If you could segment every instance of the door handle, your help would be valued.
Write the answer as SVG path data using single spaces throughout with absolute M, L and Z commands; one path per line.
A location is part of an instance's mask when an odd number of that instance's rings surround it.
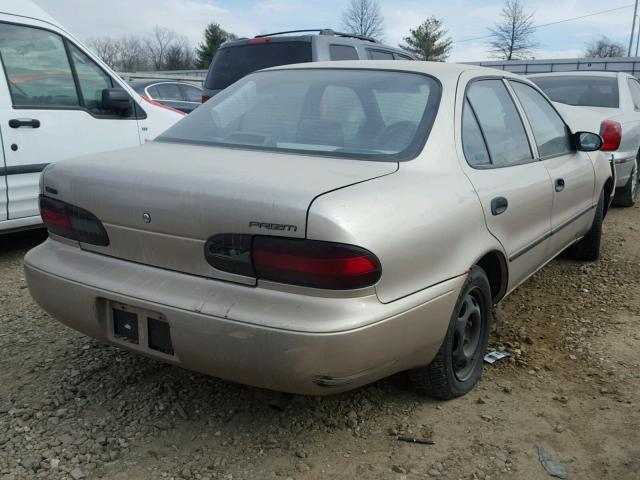
M 496 216 L 501 214 L 506 211 L 508 206 L 508 202 L 506 198 L 502 197 L 497 197 L 491 200 L 491 211 L 492 215 Z
M 9 119 L 9 126 L 12 128 L 28 127 L 35 128 L 40 128 L 40 121 L 36 119 L 28 119 Z
M 564 179 L 561 178 L 557 178 L 555 182 L 555 191 L 557 192 L 561 192 L 565 187 L 565 183 Z

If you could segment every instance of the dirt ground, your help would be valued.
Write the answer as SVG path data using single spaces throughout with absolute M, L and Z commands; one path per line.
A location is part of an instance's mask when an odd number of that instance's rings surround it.
M 640 208 L 612 210 L 606 220 L 602 260 L 589 265 L 561 259 L 552 262 L 504 301 L 501 333 L 491 337 L 492 348 L 507 349 L 514 357 L 486 367 L 481 384 L 466 397 L 440 403 L 415 395 L 402 374 L 354 392 L 326 398 L 295 397 L 283 413 L 268 408 L 274 394 L 196 374 L 97 343 L 55 322 L 33 303 L 25 286 L 21 263 L 25 252 L 44 238 L 42 231 L 0 237 L 0 480 L 40 478 L 169 479 L 415 479 L 428 478 L 465 479 L 549 479 L 538 458 L 538 447 L 544 447 L 554 463 L 562 464 L 573 479 L 639 479 L 640 473 Z M 434 440 L 434 445 L 407 444 L 396 440 L 401 434 Z

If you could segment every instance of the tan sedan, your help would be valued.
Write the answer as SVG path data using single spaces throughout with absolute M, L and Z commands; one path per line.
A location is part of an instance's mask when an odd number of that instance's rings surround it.
M 142 147 L 56 163 L 42 174 L 40 207 L 51 238 L 26 254 L 25 271 L 31 294 L 42 307 L 66 325 L 98 339 L 170 363 L 234 381 L 285 392 L 322 395 L 348 390 L 407 369 L 418 390 L 445 400 L 468 392 L 479 380 L 490 328 L 491 306 L 566 248 L 576 258 L 593 261 L 598 257 L 601 227 L 614 184 L 611 165 L 599 150 L 602 138 L 593 133 L 571 132 L 545 96 L 532 83 L 516 75 L 470 66 L 424 62 L 347 61 L 281 67 L 251 74 L 212 99 L 154 141 Z

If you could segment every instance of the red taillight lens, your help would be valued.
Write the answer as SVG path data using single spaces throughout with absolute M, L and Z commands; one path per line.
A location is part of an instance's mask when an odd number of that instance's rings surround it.
M 605 120 L 601 122 L 600 131 L 600 135 L 603 139 L 603 144 L 600 150 L 605 151 L 614 151 L 618 149 L 620 145 L 622 136 L 622 130 L 621 125 L 619 122 L 611 120 Z
M 377 282 L 381 274 L 380 261 L 370 252 L 357 246 L 310 240 L 303 240 L 274 237 L 255 237 L 252 252 L 254 268 L 258 278 L 284 283 L 327 289 L 354 289 L 369 286 Z
M 338 243 L 277 237 L 252 236 L 243 234 L 221 234 L 212 237 L 205 243 L 205 257 L 208 263 L 218 270 L 265 280 L 302 286 L 330 289 L 355 289 L 370 286 L 379 280 L 381 273 L 380 263 L 374 254 L 360 247 Z
M 89 212 L 73 205 L 40 194 L 39 200 L 41 217 L 49 232 L 53 234 L 85 243 L 103 246 L 109 245 L 109 239 L 105 229 L 99 219 Z
M 267 43 L 272 39 L 268 37 L 262 37 L 260 38 L 253 38 L 248 40 L 247 43 L 247 44 L 251 45 L 258 44 L 262 44 Z
M 204 103 L 210 99 L 211 97 L 206 95 L 202 95 L 201 98 L 201 103 Z

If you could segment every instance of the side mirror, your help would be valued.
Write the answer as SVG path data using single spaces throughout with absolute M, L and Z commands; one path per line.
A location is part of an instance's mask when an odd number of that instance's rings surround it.
M 128 93 L 124 89 L 118 88 L 110 88 L 102 90 L 102 108 L 105 110 L 112 111 L 119 114 L 125 115 L 131 112 L 133 105 L 132 101 Z
M 599 150 L 603 146 L 603 141 L 600 135 L 594 133 L 588 132 L 576 132 L 574 135 L 575 146 L 578 151 L 590 152 Z

